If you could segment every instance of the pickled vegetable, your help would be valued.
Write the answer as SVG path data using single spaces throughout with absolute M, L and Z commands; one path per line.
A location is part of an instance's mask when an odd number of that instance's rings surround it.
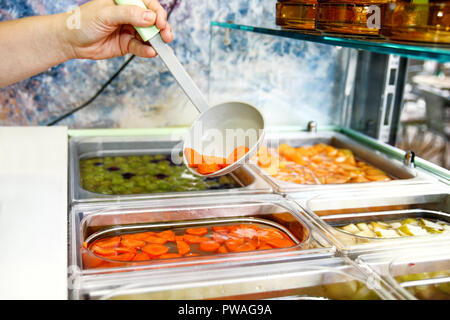
M 171 160 L 169 156 L 161 155 L 146 155 L 142 156 L 123 156 L 95 158 L 80 160 L 80 166 L 81 186 L 86 190 L 97 193 L 111 195 L 141 194 L 145 193 L 178 192 L 197 191 L 219 189 L 230 189 L 240 187 L 239 183 L 229 175 L 215 178 L 204 178 L 193 175 L 184 165 L 175 165 Z
M 246 223 L 242 224 L 235 224 L 208 226 L 189 228 L 170 229 L 159 232 L 149 232 L 129 233 L 98 239 L 85 247 L 99 257 L 114 261 L 129 262 L 135 262 L 186 257 L 228 253 L 229 252 L 239 252 L 285 248 L 294 246 L 295 242 L 285 233 L 276 229 L 262 225 Z M 104 265 L 94 261 L 88 256 L 84 255 L 84 260 L 88 267 L 103 267 Z
M 373 291 L 369 289 L 366 285 L 356 280 L 351 280 L 353 281 L 342 282 L 324 285 L 323 286 L 325 293 L 324 295 L 330 299 L 339 300 L 378 300 L 379 298 L 377 294 Z
M 423 235 L 445 233 L 450 232 L 450 224 L 442 221 L 432 221 L 428 219 L 418 218 L 406 218 L 408 219 L 386 222 L 374 221 L 367 223 L 350 224 L 345 226 L 335 227 L 339 230 L 359 236 L 378 238 L 391 238 Z
M 356 183 L 376 181 L 388 181 L 393 180 L 386 173 L 362 161 L 357 160 L 351 150 L 335 148 L 323 143 L 308 147 L 300 147 L 296 148 L 286 144 L 281 144 L 277 150 L 270 150 L 265 147 L 260 148 L 255 158 L 259 166 L 269 175 L 280 180 L 300 184 L 333 184 Z
M 450 300 L 450 282 L 448 279 L 450 276 L 450 270 L 444 270 L 444 271 L 421 273 L 404 275 L 395 277 L 395 278 L 399 283 L 416 281 L 421 280 L 429 279 L 433 279 L 440 280 L 433 284 L 423 285 L 412 285 L 404 288 L 417 298 L 421 300 Z M 441 281 L 446 279 L 447 281 Z

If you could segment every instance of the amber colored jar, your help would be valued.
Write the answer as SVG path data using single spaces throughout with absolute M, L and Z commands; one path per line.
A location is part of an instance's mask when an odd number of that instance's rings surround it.
M 391 40 L 420 42 L 437 43 L 450 43 L 450 1 L 436 1 L 430 0 L 426 3 L 421 4 L 408 0 L 402 0 L 398 1 L 391 1 L 386 7 L 385 12 L 383 17 L 381 34 Z
M 295 0 L 288 1 L 279 1 L 276 5 L 276 24 L 285 28 L 307 30 L 315 30 L 316 9 L 319 2 L 310 0 L 303 1 Z
M 382 18 L 384 7 L 389 0 L 368 0 L 364 1 L 360 0 L 355 1 L 337 0 L 319 0 L 319 5 L 316 18 L 316 28 L 324 32 L 371 36 L 379 36 L 380 32 Z

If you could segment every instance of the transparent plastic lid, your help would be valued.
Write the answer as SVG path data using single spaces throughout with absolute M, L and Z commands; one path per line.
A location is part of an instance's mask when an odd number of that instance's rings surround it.
M 322 300 L 326 299 L 347 300 L 364 300 L 395 299 L 392 293 L 383 286 L 374 273 L 363 272 L 354 266 L 347 263 L 342 258 L 330 258 L 305 261 L 297 261 L 278 263 L 266 263 L 247 267 L 235 266 L 228 266 L 214 269 L 204 273 L 192 272 L 193 270 L 174 271 L 165 275 L 163 270 L 153 273 L 148 273 L 144 277 L 129 279 L 120 283 L 114 283 L 100 280 L 96 282 L 88 281 L 78 293 L 78 299 L 113 299 L 118 300 L 159 299 L 172 300 L 189 299 L 193 300 L 202 299 L 269 299 Z
M 400 293 L 407 299 L 432 300 L 450 300 L 450 252 L 448 249 L 448 243 L 442 243 L 434 246 L 434 247 L 418 246 L 410 250 L 400 250 L 376 254 L 363 255 L 358 258 L 358 263 L 365 265 L 376 272 L 389 283 Z
M 289 195 L 315 222 L 317 226 L 327 234 L 340 249 L 349 254 L 356 254 L 364 252 L 382 250 L 388 247 L 399 247 L 450 240 L 450 195 L 447 188 L 435 185 L 423 185 L 398 188 L 380 188 L 364 192 L 336 192 L 332 194 L 316 194 L 309 197 Z
M 116 278 L 125 278 L 133 272 L 145 270 L 171 269 L 195 266 L 200 271 L 211 265 L 235 264 L 244 265 L 288 260 L 300 257 L 304 259 L 334 255 L 335 249 L 325 237 L 289 202 L 282 197 L 274 195 L 250 195 L 235 197 L 199 197 L 195 199 L 178 199 L 175 203 L 169 199 L 111 204 L 81 204 L 74 207 L 71 213 L 70 240 L 70 266 L 81 277 L 95 275 L 109 275 Z M 223 233 L 223 227 L 231 228 Z M 224 247 L 225 251 L 219 251 L 219 247 Z

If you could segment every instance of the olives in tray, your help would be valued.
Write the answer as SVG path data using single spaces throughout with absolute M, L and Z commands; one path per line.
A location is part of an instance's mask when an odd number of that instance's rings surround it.
M 220 189 L 230 189 L 240 187 L 240 185 L 234 178 L 229 175 L 209 179 L 193 175 L 183 164 L 179 165 L 173 163 L 169 155 L 158 155 L 120 156 L 112 156 L 84 159 L 80 160 L 80 176 L 82 188 L 91 192 L 109 195 L 120 195 L 169 192 L 181 192 L 211 190 Z

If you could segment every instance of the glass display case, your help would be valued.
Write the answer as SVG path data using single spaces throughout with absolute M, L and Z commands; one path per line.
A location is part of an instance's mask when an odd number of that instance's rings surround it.
M 448 274 L 447 269 L 431 268 L 393 272 L 394 281 L 372 264 L 371 255 L 383 255 L 390 251 L 397 259 L 401 252 L 416 252 L 416 247 L 431 248 L 441 243 L 446 255 L 450 244 L 449 171 L 396 146 L 409 58 L 428 59 L 441 63 L 450 61 L 450 49 L 444 45 L 396 42 L 382 37 L 382 32 L 374 39 L 322 32 L 293 30 L 281 28 L 312 21 L 293 21 L 289 15 L 298 1 L 280 1 L 271 21 L 243 25 L 235 21 L 213 21 L 210 26 L 209 97 L 211 105 L 227 99 L 247 101 L 256 105 L 267 117 L 267 133 L 263 150 L 250 162 L 226 177 L 211 181 L 190 181 L 177 161 L 182 146 L 178 129 L 127 129 L 70 130 L 69 185 L 69 290 L 71 299 L 288 299 L 297 300 L 445 298 Z M 413 291 L 424 283 L 412 284 L 409 275 L 428 272 L 419 279 L 437 286 L 432 293 Z M 391 265 L 402 265 L 403 261 Z

